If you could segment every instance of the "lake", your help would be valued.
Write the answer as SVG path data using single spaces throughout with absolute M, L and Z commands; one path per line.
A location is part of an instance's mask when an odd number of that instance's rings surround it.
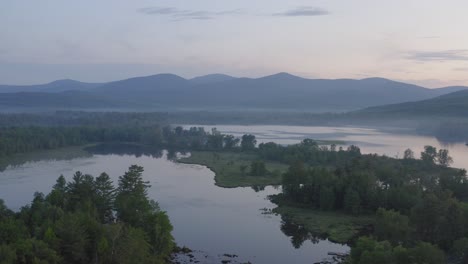
M 96 176 L 105 171 L 112 177 L 115 183 L 131 164 L 137 164 L 145 168 L 144 177 L 152 186 L 148 193 L 150 197 L 158 201 L 161 207 L 167 212 L 174 227 L 173 234 L 178 244 L 203 252 L 199 255 L 208 254 L 213 263 L 220 263 L 223 254 L 237 254 L 239 261 L 250 261 L 254 263 L 308 263 L 326 258 L 328 251 L 347 252 L 349 247 L 322 240 L 315 244 L 310 241 L 304 242 L 301 248 L 297 249 L 292 246 L 290 237 L 283 234 L 281 230 L 282 221 L 280 216 L 264 214 L 262 209 L 271 209 L 275 206 L 266 199 L 267 195 L 279 193 L 274 187 L 267 187 L 264 191 L 256 192 L 251 188 L 224 189 L 214 185 L 214 173 L 203 166 L 176 163 L 166 158 L 166 152 L 163 152 L 161 157 L 144 154 L 133 155 L 129 154 L 92 154 L 63 159 L 32 161 L 20 165 L 10 166 L 0 174 L 0 196 L 10 208 L 17 210 L 30 202 L 35 191 L 47 193 L 59 175 L 64 175 L 69 181 L 76 170 Z
M 105 171 L 111 176 L 116 184 L 118 177 L 122 175 L 131 164 L 138 164 L 145 168 L 144 177 L 152 186 L 149 191 L 149 196 L 158 201 L 160 205 L 168 214 L 174 227 L 173 234 L 178 244 L 203 252 L 202 255 L 209 255 L 208 262 L 218 263 L 223 254 L 237 254 L 239 261 L 250 261 L 254 263 L 311 263 L 323 260 L 329 251 L 347 252 L 349 247 L 324 240 L 316 239 L 304 242 L 301 247 L 295 248 L 291 242 L 290 231 L 287 236 L 281 231 L 291 227 L 289 223 L 284 223 L 279 215 L 264 214 L 262 209 L 271 209 L 275 206 L 265 198 L 269 195 L 280 192 L 272 186 L 258 192 L 250 188 L 225 189 L 214 185 L 214 173 L 203 166 L 176 163 L 166 158 L 167 152 L 155 153 L 133 150 L 126 151 L 110 151 L 88 152 L 71 150 L 58 152 L 68 155 L 55 154 L 51 156 L 49 151 L 26 156 L 22 162 L 15 161 L 0 174 L 0 196 L 10 208 L 17 210 L 22 206 L 30 202 L 35 191 L 48 193 L 59 175 L 63 175 L 69 180 L 76 170 L 96 176 Z M 468 168 L 468 148 L 464 144 L 444 145 L 429 137 L 391 134 L 365 128 L 270 126 L 217 126 L 219 131 L 239 136 L 245 133 L 255 134 L 260 142 L 274 141 L 283 144 L 295 143 L 305 138 L 311 138 L 323 140 L 342 140 L 360 146 L 363 152 L 385 154 L 391 156 L 400 156 L 407 147 L 412 148 L 416 152 L 422 150 L 424 145 L 448 148 L 455 161 L 454 166 Z

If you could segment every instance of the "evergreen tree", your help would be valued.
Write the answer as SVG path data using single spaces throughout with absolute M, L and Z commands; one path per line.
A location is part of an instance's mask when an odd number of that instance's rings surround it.
M 99 218 L 102 222 L 108 223 L 112 222 L 114 218 L 113 213 L 113 208 L 115 196 L 115 190 L 108 174 L 102 172 L 95 180 L 96 204 L 97 209 Z
M 120 177 L 115 200 L 115 207 L 118 219 L 132 225 L 139 226 L 145 213 L 150 209 L 150 204 L 147 195 L 147 189 L 150 187 L 149 182 L 143 180 L 142 174 L 143 172 L 143 167 L 135 165 L 132 165 L 124 175 Z

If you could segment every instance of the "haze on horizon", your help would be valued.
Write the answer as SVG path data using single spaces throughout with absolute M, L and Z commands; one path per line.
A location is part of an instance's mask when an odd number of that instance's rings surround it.
M 468 2 L 463 0 L 446 1 L 428 0 L 406 1 L 402 0 L 388 1 L 356 0 L 352 1 L 324 0 L 319 1 L 301 0 L 216 1 L 212 0 L 149 0 L 127 1 L 122 0 L 82 1 L 45 0 L 41 1 L 9 1 L 3 1 L 0 14 L 0 84 L 33 84 L 68 78 L 90 82 L 101 82 L 166 72 L 177 74 L 187 78 L 212 73 L 223 73 L 235 76 L 256 77 L 281 72 L 285 72 L 309 78 L 350 78 L 383 77 L 430 87 L 439 87 L 451 85 L 468 85 L 468 37 L 466 33 Z

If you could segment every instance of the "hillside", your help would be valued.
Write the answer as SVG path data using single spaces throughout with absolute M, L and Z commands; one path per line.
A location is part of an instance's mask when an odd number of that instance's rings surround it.
M 203 76 L 191 79 L 187 79 L 171 74 L 162 74 L 140 77 L 100 84 L 89 84 L 68 80 L 55 82 L 45 85 L 21 87 L 22 93 L 0 93 L 0 107 L 13 108 L 17 106 L 26 107 L 44 107 L 53 108 L 67 106 L 69 101 L 74 107 L 83 108 L 96 104 L 103 108 L 111 108 L 173 110 L 261 110 L 323 112 L 342 112 L 375 106 L 430 99 L 445 94 L 462 89 L 467 87 L 449 87 L 437 89 L 431 89 L 381 78 L 371 78 L 359 80 L 347 79 L 328 80 L 324 79 L 307 79 L 284 73 L 258 78 L 239 78 L 218 74 Z M 3 86 L 3 91 L 15 91 L 12 87 Z M 78 101 L 76 95 L 70 90 L 82 92 Z
M 387 105 L 368 108 L 354 112 L 361 115 L 371 115 L 400 117 L 417 116 L 434 116 L 467 117 L 468 115 L 468 90 L 462 90 L 426 100 L 396 104 Z

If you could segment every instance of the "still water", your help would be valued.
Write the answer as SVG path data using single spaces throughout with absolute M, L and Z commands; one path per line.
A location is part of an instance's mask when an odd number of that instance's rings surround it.
M 348 247 L 323 240 L 305 241 L 300 248 L 294 248 L 291 242 L 294 229 L 287 225 L 291 231 L 286 236 L 282 231 L 282 221 L 280 216 L 264 214 L 262 209 L 271 209 L 275 206 L 266 199 L 267 195 L 278 193 L 274 187 L 267 187 L 264 191 L 256 192 L 251 188 L 224 189 L 214 185 L 214 173 L 203 166 L 174 163 L 166 158 L 166 151 L 163 156 L 116 154 L 95 154 L 63 160 L 59 159 L 27 162 L 21 165 L 11 166 L 0 174 L 0 196 L 10 208 L 17 210 L 31 201 L 33 193 L 37 191 L 47 193 L 57 178 L 61 174 L 70 179 L 76 170 L 96 176 L 105 171 L 117 182 L 118 176 L 122 175 L 131 164 L 138 164 L 145 168 L 144 177 L 152 186 L 149 191 L 149 196 L 158 201 L 161 207 L 167 212 L 174 227 L 173 234 L 178 244 L 202 252 L 202 256 L 209 255 L 208 262 L 202 257 L 203 263 L 220 263 L 224 254 L 235 254 L 239 256 L 234 263 L 246 262 L 257 263 L 309 263 L 323 260 L 329 251 L 340 252 L 348 252 Z
M 214 185 L 214 173 L 204 166 L 180 164 L 167 159 L 166 152 L 153 154 L 125 152 L 95 152 L 91 153 L 79 151 L 74 156 L 69 153 L 63 156 L 51 155 L 40 153 L 21 162 L 16 162 L 0 173 L 0 198 L 4 200 L 9 207 L 16 210 L 30 202 L 35 191 L 47 193 L 59 175 L 63 175 L 69 180 L 76 170 L 96 176 L 105 170 L 117 184 L 118 177 L 123 174 L 130 165 L 137 164 L 145 167 L 144 178 L 153 185 L 149 191 L 149 196 L 158 201 L 161 207 L 167 211 L 174 228 L 173 234 L 178 244 L 202 251 L 211 256 L 221 256 L 226 253 L 239 255 L 238 261 L 250 261 L 254 263 L 311 263 L 323 260 L 329 251 L 340 252 L 347 252 L 349 247 L 318 239 L 307 240 L 297 249 L 291 242 L 294 228 L 288 223 L 284 223 L 279 215 L 264 214 L 262 209 L 271 209 L 275 206 L 267 200 L 266 196 L 279 192 L 273 187 L 267 187 L 264 191 L 256 192 L 250 188 L 223 189 Z M 385 154 L 391 156 L 399 156 L 408 147 L 419 152 L 425 144 L 448 148 L 455 161 L 454 166 L 468 168 L 468 148 L 464 144 L 444 145 L 429 137 L 389 134 L 370 129 L 360 128 L 301 127 L 281 126 L 217 126 L 219 131 L 239 135 L 246 133 L 256 134 L 259 142 L 273 141 L 283 144 L 297 143 L 304 138 L 311 138 L 325 140 L 342 140 L 360 146 L 363 152 Z M 212 258 L 213 262 L 219 263 L 219 259 Z

